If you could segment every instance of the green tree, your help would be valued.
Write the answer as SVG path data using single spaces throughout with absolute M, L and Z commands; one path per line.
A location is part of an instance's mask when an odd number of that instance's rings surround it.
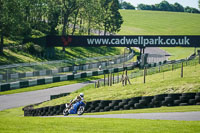
M 119 2 L 118 0 L 101 0 L 101 8 L 103 9 L 103 13 L 102 13 L 104 17 L 103 19 L 104 33 L 105 36 L 107 32 L 108 32 L 112 33 L 117 32 L 120 30 L 121 25 L 123 22 L 122 16 L 120 15 L 119 10 L 120 7 Z
M 15 35 L 19 35 L 23 29 L 23 15 L 21 14 L 21 10 L 22 12 L 20 5 L 21 7 L 20 1 L 16 0 L 0 0 L 0 33 L 1 38 L 0 49 L 0 54 L 3 55 L 4 39 L 5 36 L 10 37 Z
M 177 2 L 174 4 L 175 10 L 175 11 L 180 12 L 184 12 L 184 7 L 178 3 Z
M 199 9 L 200 7 L 200 0 L 199 1 Z
M 112 18 L 109 20 L 111 20 L 109 25 L 110 27 L 108 29 L 109 32 L 112 33 L 119 32 L 122 24 L 123 24 L 123 20 L 121 15 L 119 11 L 120 6 L 119 5 L 119 1 L 117 0 L 113 0 L 111 5 L 111 9 L 109 10 L 111 10 L 111 14 L 113 14 L 109 17 Z
M 52 35 L 58 34 L 58 30 L 57 32 L 56 28 L 58 26 L 59 22 L 59 18 L 61 15 L 61 3 L 60 1 L 50 0 L 47 2 L 47 21 L 50 28 L 49 34 L 50 33 Z
M 130 9 L 135 10 L 135 8 L 131 3 L 127 2 L 123 2 L 120 4 L 120 8 L 123 9 Z
M 70 15 L 72 15 L 72 14 L 78 7 L 78 5 L 77 0 L 62 0 L 62 7 L 61 5 L 62 9 L 62 16 L 61 16 L 63 20 L 62 20 L 63 22 L 62 35 L 66 35 L 66 31 L 68 28 Z

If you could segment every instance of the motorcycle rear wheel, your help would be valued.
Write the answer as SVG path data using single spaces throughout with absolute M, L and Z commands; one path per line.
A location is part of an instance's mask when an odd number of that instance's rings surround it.
M 68 116 L 69 114 L 68 109 L 67 108 L 63 110 L 63 114 L 64 116 Z

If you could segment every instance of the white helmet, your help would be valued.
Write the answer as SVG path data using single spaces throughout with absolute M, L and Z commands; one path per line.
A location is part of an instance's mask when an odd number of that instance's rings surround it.
M 80 97 L 84 97 L 84 94 L 82 93 L 80 93 Z

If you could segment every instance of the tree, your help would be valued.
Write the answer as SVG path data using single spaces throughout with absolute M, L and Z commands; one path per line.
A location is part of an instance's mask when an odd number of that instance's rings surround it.
M 139 4 L 137 8 L 139 9 L 137 10 L 146 10 L 146 5 L 144 4 Z
M 184 11 L 190 13 L 200 13 L 200 11 L 198 9 L 187 6 L 188 7 L 185 7 Z
M 119 1 L 117 0 L 101 0 L 101 7 L 103 10 L 103 18 L 104 16 L 103 20 L 104 30 L 104 34 L 105 36 L 107 32 L 108 32 L 112 33 L 117 32 L 120 30 L 121 25 L 123 22 L 122 16 L 120 15 L 119 10 L 120 6 L 119 5 Z
M 22 9 L 20 6 L 21 5 L 20 1 L 16 0 L 0 0 L 0 33 L 1 38 L 0 49 L 0 54 L 3 55 L 3 51 L 4 39 L 5 36 L 10 37 L 14 35 L 19 35 L 23 29 L 23 23 L 24 25 L 23 16 L 21 13 Z
M 166 1 L 162 1 L 159 5 L 159 9 L 162 11 L 171 11 L 171 7 L 169 3 Z
M 199 1 L 199 9 L 200 7 L 200 0 Z
M 59 18 L 61 14 L 60 15 L 61 11 L 61 5 L 60 1 L 50 0 L 47 2 L 47 16 L 48 20 L 47 18 L 48 22 L 47 20 L 49 27 L 50 25 L 50 32 L 48 32 L 52 35 L 54 35 L 58 33 L 58 30 L 57 32 L 56 28 L 59 22 Z
M 175 10 L 175 11 L 180 12 L 184 12 L 184 7 L 178 3 L 177 2 L 174 4 Z
M 123 9 L 130 9 L 135 10 L 135 7 L 132 5 L 130 5 L 132 4 L 127 2 L 123 2 L 120 4 L 120 8 Z
M 62 15 L 61 17 L 63 18 L 63 22 L 62 35 L 66 35 L 66 31 L 68 28 L 70 14 L 71 16 L 72 14 L 78 7 L 78 3 L 77 1 L 79 0 L 62 0 Z

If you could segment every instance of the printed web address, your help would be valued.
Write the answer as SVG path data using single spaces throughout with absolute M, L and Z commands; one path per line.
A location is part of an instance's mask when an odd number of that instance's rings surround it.
M 184 45 L 190 45 L 190 39 L 186 37 L 176 39 L 174 38 L 165 39 L 161 37 L 155 38 L 146 38 L 142 36 L 140 36 L 137 38 L 131 39 L 124 37 L 120 39 L 118 38 L 109 39 L 107 38 L 102 39 L 104 38 L 99 39 L 95 38 L 97 39 L 92 38 L 94 39 L 87 39 L 88 44 L 91 45 L 103 45 L 101 44 L 106 45 L 145 45 L 143 46 L 150 45 L 181 45 L 179 46 Z

